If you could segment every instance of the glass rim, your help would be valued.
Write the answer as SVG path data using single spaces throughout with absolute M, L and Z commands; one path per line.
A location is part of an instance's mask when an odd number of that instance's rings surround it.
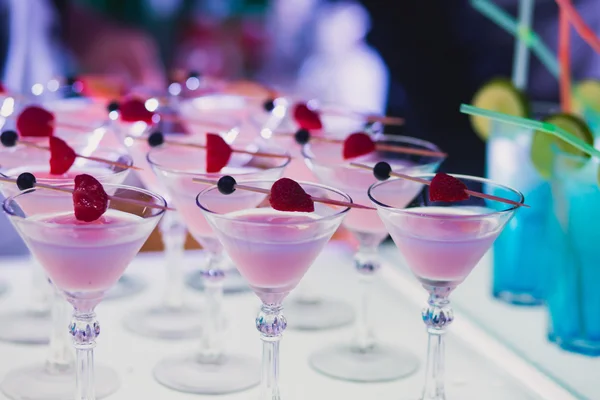
M 21 224 L 25 224 L 38 225 L 42 224 L 48 227 L 60 228 L 70 226 L 34 220 L 30 220 L 26 217 L 21 216 L 16 214 L 12 207 L 10 207 L 11 202 L 20 197 L 38 191 L 43 191 L 54 192 L 51 189 L 34 187 L 20 192 L 6 198 L 2 203 L 2 208 L 5 214 L 10 218 L 18 218 Z M 116 190 L 121 189 L 144 194 L 156 200 L 156 204 L 167 207 L 167 201 L 160 195 L 145 189 L 139 188 L 133 186 L 118 184 L 101 184 L 105 188 L 111 188 Z M 109 225 L 112 228 L 117 228 L 138 225 L 150 219 L 156 218 L 163 215 L 167 210 L 154 208 L 157 212 L 147 217 L 140 216 L 140 220 L 135 220 L 128 222 L 121 222 Z M 77 225 L 77 229 L 86 230 L 106 229 L 106 225 L 93 224 L 85 225 Z M 74 185 L 55 185 L 59 187 L 69 188 Z M 55 192 L 58 193 L 62 193 L 66 196 L 72 196 L 72 194 L 64 192 Z M 122 211 L 128 214 L 133 213 Z
M 232 221 L 236 220 L 236 218 L 212 210 L 202 205 L 200 201 L 200 197 L 214 190 L 218 190 L 218 185 L 211 185 L 200 192 L 196 197 L 196 204 L 202 211 L 218 218 Z M 330 215 L 325 216 L 309 221 L 299 221 L 287 223 L 283 225 L 305 225 L 311 223 L 316 223 L 333 219 L 348 212 L 352 208 L 347 206 L 346 207 L 340 206 L 342 209 Z M 344 198 L 350 203 L 354 203 L 350 196 L 342 191 L 332 187 L 318 183 L 302 181 L 296 182 L 302 186 L 307 186 L 319 188 L 336 194 Z M 246 180 L 237 183 L 249 184 L 256 183 L 270 183 L 271 185 L 277 180 Z M 238 221 L 256 225 L 267 226 L 272 224 L 266 222 Z M 251 208 L 244 208 L 247 209 L 260 209 L 256 207 Z
M 394 178 L 372 184 L 369 188 L 367 193 L 370 200 L 379 208 L 384 209 L 399 214 L 403 214 L 421 218 L 436 219 L 441 219 L 443 216 L 406 211 L 415 208 L 400 208 L 388 205 L 376 199 L 373 194 L 372 191 L 378 187 L 393 182 L 405 179 L 399 178 Z M 469 175 L 455 174 L 449 174 L 458 179 L 492 185 L 496 187 L 504 189 L 517 195 L 520 199 L 515 202 L 523 203 L 525 198 L 523 194 L 519 191 L 506 185 L 501 184 L 488 179 Z M 508 208 L 501 210 L 471 215 L 460 216 L 461 219 L 478 219 L 484 217 L 497 216 L 512 212 L 521 206 L 506 204 Z M 425 179 L 432 178 L 437 174 L 434 173 L 411 175 L 412 177 Z M 428 208 L 426 206 L 422 208 Z
M 126 161 L 121 163 L 130 167 L 135 163 L 132 157 L 128 152 L 121 149 L 113 149 L 102 147 L 94 150 L 90 156 L 95 157 L 101 154 L 115 153 L 119 155 L 119 158 L 126 157 Z M 94 177 L 99 180 L 103 178 L 117 176 L 128 173 L 131 168 L 124 168 L 119 171 L 114 171 L 110 169 L 111 165 L 100 161 L 92 160 L 82 158 L 80 159 L 105 165 L 107 167 L 103 169 L 103 174 L 95 174 Z M 38 161 L 28 162 L 22 166 L 7 168 L 0 167 L 0 174 L 10 178 L 16 178 L 16 176 L 6 173 L 16 169 L 25 169 L 20 173 L 29 172 L 35 176 L 35 172 L 28 171 L 24 170 L 28 167 L 37 166 L 43 164 L 48 164 L 49 160 L 43 160 L 38 165 Z M 36 178 L 36 181 L 44 183 L 55 183 L 61 185 L 67 185 L 73 181 L 73 178 L 69 177 L 53 178 Z M 76 175 L 86 174 L 83 171 Z M 105 172 L 113 171 L 113 173 L 105 173 Z M 119 162 L 115 160 L 110 160 L 108 161 Z
M 394 135 L 382 133 L 379 133 L 371 138 L 376 143 L 382 139 L 386 140 L 390 140 L 397 143 L 403 143 L 412 144 L 423 147 L 424 149 L 441 152 L 442 150 L 435 144 L 426 140 L 404 135 Z M 345 165 L 339 162 L 329 163 L 325 162 L 321 162 L 319 158 L 309 155 L 307 151 L 310 142 L 302 146 L 301 153 L 304 159 L 312 162 L 317 165 L 327 167 L 339 167 L 351 169 L 357 169 L 349 165 Z M 419 164 L 407 167 L 407 168 L 418 167 L 424 167 L 431 166 L 444 161 L 448 157 L 444 156 L 437 157 L 431 156 L 429 157 L 437 159 L 437 161 Z M 348 160 L 344 160 L 345 163 Z
M 159 151 L 168 149 L 168 143 L 166 147 L 160 147 L 160 146 L 152 148 L 146 153 L 146 160 L 152 168 L 157 168 L 163 171 L 179 175 L 187 176 L 212 177 L 220 177 L 226 175 L 246 177 L 250 177 L 254 175 L 258 175 L 267 172 L 274 171 L 286 168 L 291 162 L 292 158 L 290 154 L 287 150 L 283 150 L 282 156 L 283 155 L 287 156 L 282 164 L 263 169 L 252 171 L 229 174 L 225 174 L 221 172 L 207 173 L 209 172 L 193 172 L 175 168 L 168 167 L 163 164 L 159 164 L 151 159 L 152 154 Z M 264 159 L 269 158 L 262 156 L 255 156 Z M 171 147 L 175 149 L 175 146 Z

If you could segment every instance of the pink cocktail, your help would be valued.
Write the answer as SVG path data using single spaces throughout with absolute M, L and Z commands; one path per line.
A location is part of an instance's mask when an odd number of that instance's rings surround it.
M 356 333 L 353 342 L 349 344 L 331 346 L 325 349 L 319 349 L 311 358 L 311 365 L 320 372 L 345 380 L 365 382 L 388 381 L 398 379 L 413 373 L 418 366 L 418 361 L 410 352 L 378 342 L 373 333 L 374 327 L 368 317 L 369 309 L 369 284 L 379 269 L 378 246 L 388 235 L 388 229 L 373 210 L 351 209 L 343 224 L 357 239 L 359 247 L 355 255 L 354 265 L 364 286 L 359 302 L 358 317 L 355 322 Z M 422 140 L 403 136 L 377 135 L 373 139 L 377 145 L 384 145 L 392 149 L 402 150 L 408 148 L 427 152 L 420 155 L 397 151 L 376 151 L 350 159 L 344 159 L 342 143 L 314 139 L 304 146 L 303 155 L 307 163 L 320 182 L 338 188 L 351 196 L 354 201 L 360 204 L 369 204 L 368 188 L 377 182 L 372 169 L 378 162 L 387 162 L 393 171 L 409 175 L 436 171 L 446 157 L 435 144 Z M 407 206 L 421 190 L 421 186 L 408 181 L 402 181 L 392 191 L 380 194 L 384 196 L 391 196 L 402 207 Z M 368 169 L 355 167 L 350 163 L 357 163 L 372 168 Z M 363 372 L 365 363 L 369 363 L 368 373 Z
M 314 212 L 283 212 L 275 210 L 269 204 L 258 209 L 239 207 L 223 214 L 216 209 L 222 199 L 234 195 L 243 189 L 238 189 L 231 194 L 214 197 L 220 192 L 213 186 L 201 192 L 197 198 L 197 204 L 207 218 L 230 257 L 234 260 L 239 271 L 248 281 L 251 287 L 263 303 L 255 323 L 263 341 L 263 359 L 260 400 L 282 399 L 278 381 L 279 373 L 279 342 L 287 325 L 287 321 L 282 312 L 284 299 L 299 282 L 339 226 L 349 208 L 344 206 L 332 206 L 328 204 L 316 203 Z M 334 200 L 351 203 L 351 198 L 339 191 L 322 185 L 306 183 L 300 183 L 306 193 L 319 193 Z M 241 181 L 237 180 L 238 184 L 266 189 L 270 189 L 274 181 Z
M 429 186 L 419 184 L 422 193 L 408 206 L 390 194 L 395 191 L 402 192 L 403 179 L 390 179 L 371 186 L 369 196 L 407 264 L 429 295 L 427 306 L 422 313 L 422 318 L 427 328 L 429 339 L 425 385 L 420 399 L 445 400 L 444 377 L 444 334 L 454 318 L 454 313 L 450 305 L 449 295 L 468 275 L 488 250 L 519 207 L 503 202 L 472 196 L 465 200 L 449 202 L 430 201 Z M 455 175 L 470 191 L 490 193 L 516 203 L 522 203 L 524 199 L 521 193 L 513 189 L 482 178 L 467 176 Z M 433 180 L 434 174 L 422 174 L 415 177 L 428 181 Z
M 289 155 L 283 150 L 273 146 L 259 147 L 255 142 L 236 141 L 232 147 L 255 152 L 259 151 L 282 156 L 278 157 L 254 156 L 249 154 L 233 153 L 227 165 L 218 173 L 206 173 L 206 150 L 165 144 L 150 151 L 147 158 L 186 224 L 191 234 L 209 254 L 209 261 L 201 270 L 207 307 L 201 339 L 202 346 L 198 355 L 192 357 L 188 354 L 164 359 L 155 367 L 154 375 L 159 382 L 173 389 L 200 394 L 221 394 L 243 390 L 257 384 L 259 379 L 257 365 L 253 358 L 223 351 L 221 340 L 222 334 L 222 303 L 224 278 L 236 270 L 225 258 L 222 245 L 213 227 L 209 223 L 196 203 L 198 193 L 226 174 L 239 179 L 279 179 L 289 162 Z M 242 209 L 254 209 L 266 199 L 266 194 L 240 190 L 236 190 L 232 195 L 224 196 L 216 191 L 207 195 L 217 212 L 227 213 Z M 209 183 L 194 182 L 194 178 L 208 180 Z M 227 380 L 219 379 L 220 376 L 228 376 Z
M 100 325 L 96 319 L 95 308 L 109 288 L 115 284 L 155 227 L 164 213 L 166 202 L 163 198 L 141 189 L 109 184 L 103 185 L 107 192 L 114 193 L 103 216 L 93 222 L 82 222 L 75 218 L 72 194 L 40 188 L 26 190 L 6 199 L 2 207 L 35 257 L 39 260 L 51 280 L 67 301 L 72 304 L 74 311 L 69 330 L 76 352 L 76 363 L 70 360 L 59 367 L 47 366 L 50 370 L 46 373 L 52 380 L 32 368 L 23 371 L 35 375 L 24 382 L 29 382 L 37 393 L 30 398 L 43 398 L 48 395 L 44 388 L 55 386 L 53 375 L 59 377 L 65 387 L 60 398 L 74 398 L 78 400 L 96 400 L 93 350 L 96 345 L 96 338 L 100 333 Z M 44 204 L 50 191 L 60 193 L 64 198 L 61 211 L 50 213 L 33 209 L 24 212 L 22 204 Z M 111 375 L 112 381 L 102 381 L 99 390 L 104 396 L 118 389 L 118 379 Z M 126 199 L 133 199 L 145 205 L 127 204 L 128 211 L 119 210 Z M 75 384 L 67 385 L 70 377 Z M 73 188 L 73 184 L 64 187 Z

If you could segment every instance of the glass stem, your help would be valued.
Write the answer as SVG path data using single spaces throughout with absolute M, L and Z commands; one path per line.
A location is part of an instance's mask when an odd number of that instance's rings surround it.
M 49 345 L 49 351 L 46 360 L 46 370 L 52 374 L 57 374 L 68 370 L 73 367 L 74 361 L 72 346 L 69 342 L 68 336 L 64 328 L 68 326 L 71 313 L 71 307 L 56 288 L 52 284 L 52 289 L 54 292 L 51 308 L 52 328 Z
M 380 267 L 377 252 L 377 245 L 372 246 L 360 246 L 358 251 L 355 255 L 355 267 L 359 274 L 359 281 L 360 289 L 359 302 L 355 324 L 355 332 L 354 345 L 357 350 L 363 352 L 370 350 L 375 344 L 375 339 L 372 330 L 371 322 L 369 317 L 370 299 L 373 279 Z
M 261 376 L 260 400 L 281 400 L 279 384 L 279 343 L 283 333 L 287 325 L 287 321 L 282 313 L 283 308 L 280 303 L 269 304 L 263 303 L 260 311 L 256 319 L 256 328 L 260 332 L 263 343 L 263 352 Z
M 92 310 L 83 311 L 75 309 L 69 329 L 73 339 L 74 346 L 76 350 L 76 391 L 75 400 L 95 400 L 94 361 L 93 349 L 95 348 L 96 344 L 95 340 L 100 333 L 100 326 L 96 318 L 96 313 Z
M 179 215 L 172 212 L 167 212 L 161 222 L 159 227 L 164 245 L 164 252 L 166 268 L 166 283 L 163 301 L 163 307 L 170 309 L 179 309 L 183 307 L 184 301 L 183 295 L 185 286 L 183 271 L 183 267 L 184 247 L 186 239 L 187 231 L 184 224 L 180 220 Z
M 448 297 L 455 287 L 438 287 L 423 285 L 430 294 L 427 307 L 422 310 L 422 319 L 427 327 L 428 335 L 428 346 L 425 383 L 421 400 L 446 400 L 444 379 L 445 365 L 445 349 L 444 336 L 447 330 L 447 326 L 451 324 L 454 318 L 452 309 Z
M 204 287 L 205 304 L 207 319 L 203 326 L 203 331 L 201 340 L 200 357 L 200 362 L 205 363 L 213 363 L 218 361 L 222 355 L 222 342 L 223 310 L 223 283 L 225 274 L 221 267 L 223 260 L 223 253 L 211 253 L 208 266 L 202 272 Z

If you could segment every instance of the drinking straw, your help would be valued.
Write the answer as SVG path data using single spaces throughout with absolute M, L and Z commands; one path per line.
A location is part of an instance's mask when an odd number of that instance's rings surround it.
M 561 10 L 565 12 L 568 18 L 573 25 L 578 34 L 598 53 L 600 54 L 600 39 L 586 23 L 573 6 L 570 0 L 555 0 Z
M 539 60 L 557 80 L 560 74 L 560 69 L 558 61 L 549 48 L 544 44 L 536 33 L 526 26 L 519 24 L 515 19 L 489 0 L 470 0 L 472 7 L 491 20 L 503 29 L 512 35 L 518 38 L 528 47 L 529 47 Z
M 560 96 L 561 109 L 565 112 L 571 112 L 571 98 L 570 59 L 570 24 L 564 9 L 559 9 L 559 24 L 558 51 L 559 61 L 561 69 L 560 70 L 561 72 L 559 80 Z
M 600 159 L 600 151 L 596 149 L 581 139 L 553 124 L 545 122 L 519 117 L 509 115 L 465 104 L 461 104 L 460 108 L 460 112 L 467 114 L 485 117 L 498 121 L 534 130 L 545 132 L 557 137 L 583 152 L 589 155 Z
M 527 88 L 529 59 L 529 48 L 523 36 L 519 36 L 515 48 L 515 53 L 513 61 L 513 71 L 512 80 L 515 87 L 523 90 Z M 534 0 L 520 0 L 519 5 L 519 17 L 518 30 L 523 32 L 530 31 L 533 17 L 534 5 Z

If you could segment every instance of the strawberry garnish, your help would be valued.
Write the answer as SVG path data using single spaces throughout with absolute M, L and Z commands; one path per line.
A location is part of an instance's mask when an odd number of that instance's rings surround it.
M 305 103 L 299 103 L 294 106 L 293 115 L 294 119 L 301 129 L 314 130 L 318 130 L 322 129 L 322 123 L 319 114 L 315 111 L 310 109 Z
M 74 163 L 77 156 L 75 152 L 66 142 L 59 138 L 53 136 L 49 138 L 50 160 L 50 173 L 54 175 L 61 175 L 66 173 Z
M 124 122 L 144 122 L 149 125 L 153 124 L 153 119 L 154 113 L 148 110 L 145 105 L 145 101 L 138 98 L 133 97 L 123 101 L 119 105 L 120 119 Z
M 16 127 L 19 134 L 23 137 L 49 137 L 53 135 L 54 131 L 53 123 L 55 119 L 54 115 L 50 112 L 39 106 L 27 106 L 18 116 L 16 122 Z
M 228 145 L 222 137 L 217 134 L 211 133 L 206 133 L 206 172 L 211 173 L 219 172 L 224 167 L 228 164 L 233 149 Z
M 281 178 L 272 185 L 269 200 L 270 204 L 273 209 L 281 211 L 302 212 L 314 212 L 314 202 L 309 194 L 307 194 L 301 186 L 294 180 L 287 178 Z
M 350 134 L 345 140 L 343 146 L 343 159 L 349 159 L 365 155 L 375 151 L 375 143 L 368 134 L 361 132 Z
M 75 184 L 72 197 L 74 206 L 75 219 L 87 222 L 92 222 L 100 218 L 106 211 L 108 207 L 108 195 L 104 190 L 101 183 L 93 177 L 86 174 L 76 176 L 74 180 Z
M 454 202 L 463 201 L 469 199 L 469 195 L 466 193 L 467 187 L 462 181 L 447 174 L 443 173 L 437 173 L 430 183 L 429 192 L 429 197 L 430 201 Z

